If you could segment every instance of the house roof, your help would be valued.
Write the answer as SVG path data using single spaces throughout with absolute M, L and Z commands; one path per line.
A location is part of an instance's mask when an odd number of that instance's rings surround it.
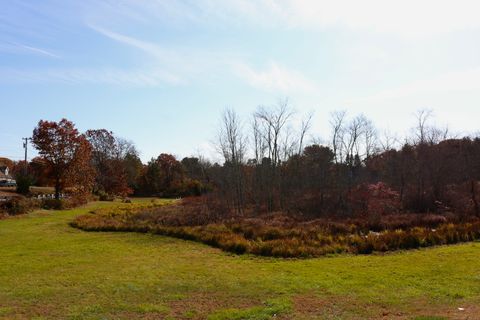
M 10 159 L 3 157 L 0 156 L 0 167 L 10 167 L 10 168 L 12 167 L 14 162 Z

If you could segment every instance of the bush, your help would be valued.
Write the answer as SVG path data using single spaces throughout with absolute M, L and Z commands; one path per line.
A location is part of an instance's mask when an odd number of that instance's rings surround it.
M 90 194 L 78 193 L 72 194 L 69 198 L 63 199 L 64 203 L 64 208 L 68 209 L 69 208 L 73 208 L 81 206 L 86 204 L 90 201 L 94 201 L 96 200 L 94 196 Z
M 48 210 L 62 210 L 66 208 L 65 202 L 63 200 L 59 199 L 46 199 L 42 201 L 42 208 Z
M 115 198 L 114 196 L 107 193 L 103 191 L 99 191 L 98 193 L 99 201 L 110 201 L 110 202 L 115 200 Z
M 3 211 L 10 215 L 14 215 L 25 214 L 30 212 L 36 209 L 40 208 L 40 203 L 38 200 L 26 198 L 22 198 L 18 197 L 19 198 L 14 198 L 2 204 L 2 207 Z
M 17 175 L 16 178 L 17 187 L 16 188 L 16 192 L 20 194 L 26 195 L 30 193 L 30 187 L 31 187 L 33 183 L 33 179 L 31 176 L 27 175 Z

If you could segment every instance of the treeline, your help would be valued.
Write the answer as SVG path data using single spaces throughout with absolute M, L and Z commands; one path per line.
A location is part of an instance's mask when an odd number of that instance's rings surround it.
M 139 153 L 132 142 L 116 136 L 112 132 L 105 129 L 89 130 L 84 133 L 80 133 L 72 122 L 64 119 L 58 122 L 46 121 L 41 120 L 33 131 L 32 142 L 40 155 L 26 164 L 22 161 L 14 163 L 12 172 L 17 180 L 17 188 L 20 193 L 28 194 L 30 185 L 55 187 L 55 197 L 59 200 L 61 193 L 68 193 L 77 197 L 87 198 L 92 194 L 96 195 L 102 200 L 109 200 L 119 197 L 123 198 L 132 195 L 167 197 L 199 196 L 209 190 L 209 184 L 205 177 L 202 160 L 197 158 L 185 158 L 179 162 L 174 156 L 167 154 L 161 154 L 144 165 L 139 157 Z
M 431 113 L 425 110 L 417 113 L 415 126 L 410 137 L 401 142 L 388 136 L 381 138 L 372 122 L 362 115 L 351 118 L 344 112 L 333 113 L 330 120 L 331 134 L 327 144 L 313 143 L 304 146 L 310 125 L 311 115 L 299 122 L 286 102 L 270 108 L 260 107 L 246 123 L 232 110 L 227 110 L 223 115 L 217 141 L 219 149 L 225 160 L 224 165 L 215 169 L 211 175 L 215 187 L 211 203 L 232 209 L 239 214 L 245 211 L 260 213 L 278 211 L 303 214 L 320 217 L 332 216 L 343 217 L 362 216 L 371 219 L 387 214 L 403 212 L 426 213 L 453 213 L 459 216 L 480 216 L 477 193 L 480 177 L 480 139 L 467 137 L 460 139 L 451 137 L 447 129 L 440 129 L 430 124 Z
M 223 158 L 222 164 L 212 163 L 201 157 L 189 157 L 179 160 L 169 154 L 161 154 L 144 165 L 133 143 L 117 136 L 105 129 L 91 130 L 81 134 L 70 121 L 64 119 L 59 122 L 40 121 L 33 132 L 32 141 L 40 155 L 26 165 L 21 162 L 15 164 L 13 171 L 17 178 L 20 192 L 28 192 L 28 185 L 54 186 L 57 196 L 63 192 L 86 195 L 95 194 L 102 199 L 131 196 L 186 197 L 207 194 L 206 202 L 210 209 L 224 214 L 261 213 L 278 211 L 319 217 L 334 216 L 340 217 L 365 216 L 372 220 L 381 215 L 402 212 L 454 213 L 460 216 L 480 216 L 478 194 L 480 175 L 480 139 L 471 137 L 453 138 L 447 130 L 430 125 L 432 115 L 426 111 L 418 112 L 411 136 L 401 141 L 390 136 L 380 136 L 373 123 L 363 115 L 351 117 L 344 111 L 331 114 L 329 138 L 321 142 L 310 137 L 312 114 L 299 118 L 285 101 L 273 107 L 260 107 L 247 119 L 242 119 L 232 110 L 226 110 L 222 116 L 215 145 Z
M 147 195 L 177 195 L 179 190 L 199 190 L 191 187 L 185 189 L 181 186 L 197 180 L 203 197 L 187 198 L 168 206 L 142 208 L 128 205 L 123 212 L 100 211 L 76 218 L 72 225 L 87 231 L 123 231 L 148 232 L 197 241 L 231 252 L 280 257 L 314 257 L 345 252 L 360 254 L 417 248 L 478 240 L 480 236 L 480 216 L 478 200 L 480 173 L 480 137 L 454 138 L 448 131 L 431 125 L 431 114 L 426 111 L 418 111 L 410 137 L 401 140 L 388 136 L 380 136 L 373 123 L 363 115 L 349 116 L 345 111 L 331 114 L 329 139 L 322 141 L 312 138 L 310 132 L 312 115 L 299 117 L 290 108 L 286 101 L 270 108 L 260 107 L 247 119 L 242 119 L 232 110 L 226 110 L 222 116 L 215 145 L 223 158 L 222 164 L 191 158 L 178 162 L 173 156 L 161 155 L 144 166 L 138 180 L 139 188 Z

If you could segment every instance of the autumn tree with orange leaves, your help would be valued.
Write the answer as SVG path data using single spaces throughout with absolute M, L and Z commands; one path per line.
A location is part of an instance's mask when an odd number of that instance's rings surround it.
M 85 136 L 79 133 L 74 124 L 66 119 L 63 119 L 59 122 L 41 120 L 33 131 L 32 142 L 35 147 L 38 151 L 40 157 L 48 168 L 48 172 L 54 182 L 56 200 L 60 198 L 60 193 L 64 191 L 66 187 L 72 187 L 75 192 L 85 194 L 91 191 L 94 179 L 94 172 L 90 162 L 92 150 L 90 145 Z
M 133 152 L 130 149 L 134 148 L 133 145 L 125 147 L 126 142 L 114 136 L 112 132 L 105 129 L 100 129 L 96 130 L 88 130 L 85 135 L 87 139 L 92 147 L 92 164 L 95 170 L 95 180 L 94 193 L 105 193 L 111 196 L 127 196 L 134 191 L 129 188 L 127 168 L 125 159 Z

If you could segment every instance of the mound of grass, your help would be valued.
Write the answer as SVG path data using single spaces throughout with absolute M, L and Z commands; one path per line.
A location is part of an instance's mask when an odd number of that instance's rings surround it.
M 248 253 L 263 256 L 290 258 L 309 258 L 341 253 L 365 254 L 410 249 L 474 241 L 480 239 L 480 220 L 467 223 L 442 223 L 434 229 L 427 227 L 417 227 L 368 233 L 354 225 L 346 226 L 324 222 L 318 224 L 286 223 L 273 226 L 269 225 L 267 219 L 250 219 L 242 217 L 207 224 L 191 223 L 190 213 L 184 212 L 190 209 L 178 205 L 148 207 L 128 206 L 113 210 L 98 210 L 90 214 L 77 217 L 70 225 L 86 231 L 114 231 L 152 233 L 201 242 L 232 253 L 241 254 Z M 203 221 L 195 216 L 195 221 Z

